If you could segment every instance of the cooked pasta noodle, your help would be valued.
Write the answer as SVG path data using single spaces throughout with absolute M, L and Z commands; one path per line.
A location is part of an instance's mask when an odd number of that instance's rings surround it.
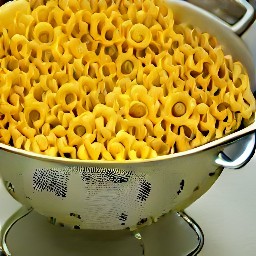
M 175 15 L 162 0 L 38 0 L 17 0 L 0 8 L 0 142 L 25 150 L 56 157 L 64 157 L 85 160 L 102 160 L 117 161 L 144 159 L 189 150 L 231 133 L 242 127 L 250 124 L 254 119 L 255 99 L 250 89 L 249 78 L 242 64 L 224 53 L 216 38 L 209 34 L 187 24 L 178 24 L 175 20 Z

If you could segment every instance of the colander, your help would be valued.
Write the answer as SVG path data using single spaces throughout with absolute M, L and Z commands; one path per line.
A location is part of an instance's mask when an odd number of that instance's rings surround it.
M 84 229 L 115 230 L 129 228 L 135 228 L 155 221 L 166 212 L 183 210 L 207 191 L 214 183 L 225 168 L 239 168 L 247 163 L 255 152 L 255 139 L 256 121 L 250 125 L 225 137 L 188 151 L 164 156 L 160 156 L 153 159 L 134 161 L 130 160 L 121 162 L 115 161 L 86 161 L 46 156 L 18 149 L 0 143 L 0 157 L 1 161 L 0 170 L 2 182 L 10 194 L 27 209 L 32 209 L 41 214 L 50 218 L 51 222 L 66 226 Z M 223 46 L 226 53 L 231 53 L 235 59 L 240 60 L 246 67 L 250 77 L 252 91 L 256 91 L 255 80 L 255 69 L 251 55 L 240 37 L 235 34 L 232 28 L 224 25 L 222 21 L 203 10 L 186 2 L 180 1 L 168 1 L 177 20 L 190 23 L 216 36 Z

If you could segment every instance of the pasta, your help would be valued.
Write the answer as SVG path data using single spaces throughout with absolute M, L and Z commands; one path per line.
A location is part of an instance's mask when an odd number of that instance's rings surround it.
M 117 161 L 144 159 L 180 152 L 194 148 L 231 133 L 253 121 L 255 109 L 255 100 L 250 88 L 248 75 L 242 64 L 224 53 L 216 38 L 187 24 L 177 24 L 173 13 L 162 0 L 29 0 L 18 0 L 0 8 L 0 142 L 25 150 L 56 157 L 62 157 L 85 160 L 104 160 Z

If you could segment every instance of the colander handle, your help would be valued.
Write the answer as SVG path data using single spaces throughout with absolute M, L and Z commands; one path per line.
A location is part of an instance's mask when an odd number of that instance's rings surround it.
M 254 15 L 254 9 L 252 5 L 245 0 L 237 0 L 233 1 L 229 0 L 221 1 L 204 0 L 206 1 L 194 0 L 184 0 L 186 1 L 203 9 L 204 9 L 212 15 L 216 17 L 222 24 L 230 29 L 235 33 L 239 35 L 243 33 L 248 27 L 253 19 Z M 244 15 L 237 21 L 233 24 L 229 24 L 225 19 L 230 20 L 229 13 L 228 15 L 227 9 L 227 7 L 229 12 L 232 12 L 232 4 L 235 4 L 234 3 L 238 4 L 242 8 L 245 10 Z
M 219 153 L 215 161 L 215 163 L 225 168 L 234 169 L 238 169 L 242 167 L 248 163 L 253 156 L 255 152 L 256 142 L 256 133 L 254 132 L 243 137 L 243 141 L 239 140 L 232 143 L 239 143 L 239 147 L 242 148 L 242 153 L 234 160 L 232 160 L 222 151 Z

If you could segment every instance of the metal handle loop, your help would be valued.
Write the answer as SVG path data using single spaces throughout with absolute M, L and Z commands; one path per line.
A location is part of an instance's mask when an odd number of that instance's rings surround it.
M 223 14 L 224 16 L 223 10 L 224 12 L 226 11 L 217 5 L 219 1 L 214 1 L 210 0 L 206 1 L 194 0 L 184 0 L 192 4 L 203 9 L 213 16 L 216 19 L 220 22 L 226 27 L 231 30 L 235 33 L 239 35 L 243 33 L 248 27 L 254 16 L 254 9 L 252 5 L 250 4 L 245 0 L 235 0 L 236 4 L 240 5 L 245 11 L 245 12 L 241 18 L 233 24 L 230 24 L 223 19 L 222 18 Z M 227 2 L 226 0 L 225 3 Z
M 224 152 L 220 152 L 218 155 L 216 161 L 215 159 L 215 163 L 225 168 L 234 169 L 238 169 L 242 167 L 248 163 L 254 154 L 255 153 L 256 141 L 256 134 L 254 133 L 250 133 L 250 134 L 245 136 L 245 137 L 247 141 L 242 153 L 239 157 L 234 160 L 231 160 Z M 239 140 L 238 142 L 235 143 L 239 143 Z
M 238 22 L 233 25 L 230 25 L 226 23 L 227 26 L 230 27 L 231 30 L 237 34 L 240 34 L 244 32 L 248 26 L 249 24 L 252 20 L 254 16 L 254 10 L 253 6 L 249 4 L 246 0 L 235 0 L 240 4 L 246 9 L 246 13 L 243 16 Z

